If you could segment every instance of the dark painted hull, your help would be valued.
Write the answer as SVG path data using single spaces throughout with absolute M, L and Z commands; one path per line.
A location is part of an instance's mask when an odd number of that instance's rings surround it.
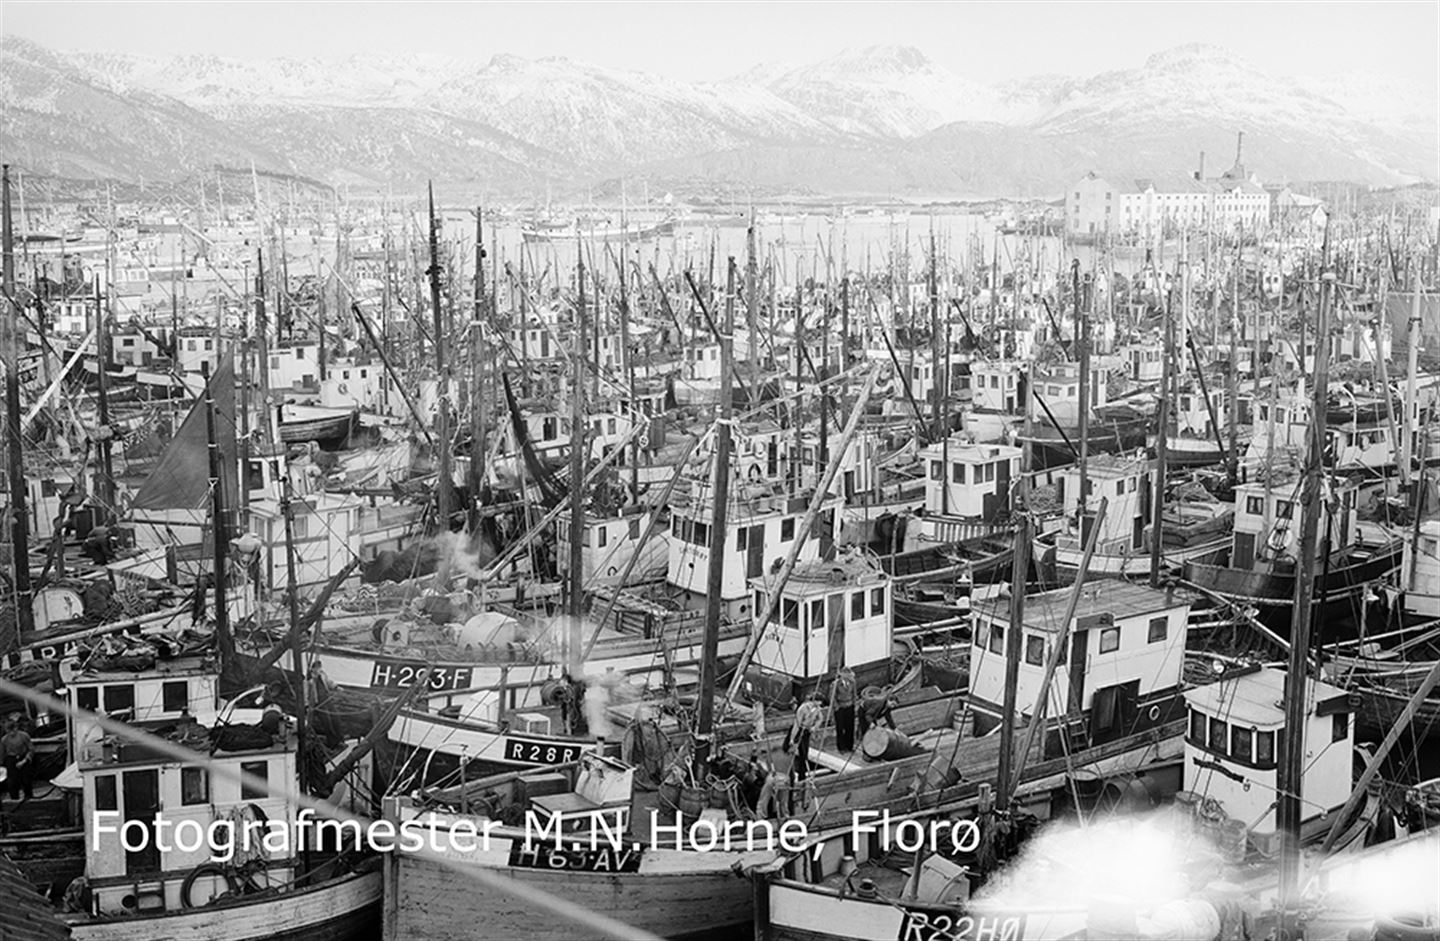
M 1289 606 L 1295 601 L 1296 573 L 1254 571 L 1188 561 L 1183 570 L 1183 579 L 1203 591 L 1236 601 L 1268 606 Z M 1362 553 L 1356 550 L 1347 550 L 1333 558 L 1328 571 L 1316 573 L 1317 600 L 1326 604 L 1346 602 L 1370 586 L 1385 579 L 1397 569 L 1402 559 L 1402 542 L 1397 540 L 1382 547 Z

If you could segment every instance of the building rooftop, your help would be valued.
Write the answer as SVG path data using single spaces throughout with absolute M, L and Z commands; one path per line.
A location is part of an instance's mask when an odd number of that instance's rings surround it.
M 1181 591 L 1163 590 L 1122 580 L 1103 579 L 1088 583 L 1083 588 L 1075 610 L 1076 619 L 1108 613 L 1117 619 L 1171 610 L 1190 605 L 1192 596 Z M 1058 633 L 1071 590 L 1065 588 L 1027 595 L 1025 601 L 1024 624 L 1027 629 L 1049 633 Z M 1001 623 L 1009 623 L 1009 598 L 1000 598 L 992 603 L 975 605 L 975 611 Z
M 1285 671 L 1265 668 L 1256 672 L 1225 679 L 1187 691 L 1185 695 L 1191 706 L 1208 714 L 1219 716 L 1234 724 L 1270 727 L 1283 725 L 1285 720 L 1284 703 Z M 1307 686 L 1307 694 L 1311 699 L 1305 713 L 1313 715 L 1315 703 L 1347 694 L 1344 690 L 1321 681 L 1311 681 Z

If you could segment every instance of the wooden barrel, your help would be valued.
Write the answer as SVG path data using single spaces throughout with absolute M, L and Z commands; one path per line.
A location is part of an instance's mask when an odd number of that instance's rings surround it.
M 706 806 L 707 791 L 703 788 L 695 787 L 680 787 L 677 808 L 684 817 L 698 818 Z
M 862 749 L 866 758 L 875 761 L 900 759 L 921 753 L 924 749 L 911 743 L 904 734 L 894 729 L 876 726 L 867 730 L 862 743 Z

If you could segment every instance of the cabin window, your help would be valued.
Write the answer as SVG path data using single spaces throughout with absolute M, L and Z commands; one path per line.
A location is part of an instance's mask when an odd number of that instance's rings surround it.
M 183 805 L 205 804 L 209 802 L 209 789 L 208 770 L 198 767 L 186 767 L 181 769 L 181 801 Z
M 1271 731 L 1256 732 L 1255 743 L 1255 764 L 1260 765 L 1271 765 L 1275 764 L 1276 748 L 1275 733 Z
M 304 360 L 304 349 L 301 347 L 297 347 L 294 352 L 296 360 Z M 209 348 L 208 341 L 206 347 Z
M 885 590 L 882 586 L 871 590 L 871 598 L 870 613 L 872 617 L 883 615 L 886 610 Z
M 865 592 L 862 590 L 851 594 L 850 617 L 853 620 L 859 620 L 866 617 L 866 603 Z
M 1332 715 L 1332 742 L 1338 742 L 1343 741 L 1348 737 L 1349 731 L 1349 713 L 1340 712 Z
M 781 541 L 789 541 L 793 539 L 795 534 L 795 519 L 793 517 L 781 520 Z
M 709 524 L 697 521 L 693 523 L 693 529 L 692 534 L 694 543 L 698 545 L 705 546 L 709 544 Z
M 1026 639 L 1025 654 L 1025 662 L 1032 665 L 1043 666 L 1044 662 L 1044 641 L 1042 637 L 1029 635 Z
M 608 434 L 613 435 L 617 433 L 617 419 L 611 416 L 607 421 L 607 428 Z
M 133 684 L 117 684 L 103 687 L 103 706 L 106 713 L 112 715 L 123 712 L 133 711 L 135 703 L 135 689 Z
M 930 477 L 934 480 L 939 480 L 943 479 L 943 464 L 939 461 L 930 461 Z
M 1283 519 L 1288 519 L 1292 518 L 1293 502 L 1285 500 L 1278 500 L 1276 504 L 1276 513 L 1278 518 Z
M 1147 643 L 1153 643 L 1162 642 L 1166 640 L 1168 632 L 1168 617 L 1161 617 L 1151 618 L 1149 621 L 1147 635 Z
M 185 680 L 178 681 L 168 681 L 162 684 L 162 707 L 165 712 L 180 712 L 188 707 L 188 685 Z
M 1228 742 L 1228 731 L 1227 724 L 1222 718 L 1210 717 L 1209 730 L 1208 749 L 1216 753 L 1225 754 Z
M 1191 708 L 1190 713 L 1190 725 L 1189 740 L 1196 745 L 1203 746 L 1206 738 L 1207 724 L 1207 716 L 1198 710 Z
M 1254 764 L 1253 750 L 1254 730 L 1236 726 L 1232 728 L 1230 756 L 1236 760 L 1248 764 Z
M 1099 643 L 1099 653 L 1103 654 L 1113 652 L 1119 649 L 1120 641 L 1120 632 L 1118 627 L 1105 628 L 1100 632 Z
M 606 526 L 601 526 L 596 528 L 596 544 L 597 548 L 602 548 L 607 545 L 608 537 L 608 531 Z
M 97 711 L 99 702 L 99 692 L 97 687 L 91 686 L 86 687 L 79 687 L 76 691 L 76 703 L 78 708 L 92 712 Z
M 95 776 L 95 801 L 97 810 L 103 810 L 114 811 L 118 810 L 118 795 L 116 774 L 107 774 Z
M 1260 496 L 1246 496 L 1246 512 L 1251 515 L 1260 516 L 1264 516 L 1264 499 Z
M 825 619 L 826 605 L 824 599 L 818 599 L 810 602 L 809 615 L 809 627 L 812 631 L 825 629 L 826 624 Z
M 628 521 L 628 526 L 629 538 L 632 540 L 639 540 L 641 533 L 640 519 L 633 518 Z
M 1004 649 L 1004 640 L 1005 628 L 999 625 L 993 625 L 990 634 L 989 650 L 994 653 L 1003 653 Z
M 242 762 L 240 767 L 242 774 L 252 776 L 262 782 L 268 781 L 268 761 L 255 761 L 253 762 Z M 262 799 L 268 796 L 267 788 L 257 782 L 255 786 L 246 781 L 241 782 L 240 800 L 257 799 Z
M 783 623 L 788 627 L 795 628 L 799 628 L 799 603 L 791 599 L 782 599 L 781 608 Z
M 1116 481 L 1116 496 L 1124 494 L 1124 485 L 1125 483 L 1123 479 Z
M 962 464 L 954 464 L 952 472 L 953 483 L 962 484 L 966 483 L 966 465 Z
M 990 379 L 990 388 L 995 389 L 999 387 L 999 379 L 998 375 L 991 374 Z
M 676 522 L 676 528 L 675 532 L 678 539 L 683 542 L 692 542 L 692 535 L 693 521 L 686 518 L 679 518 Z
M 747 548 L 747 543 L 748 527 L 740 526 L 736 531 L 736 549 L 742 551 Z
M 990 633 L 990 627 L 989 622 L 981 621 L 974 629 L 974 643 L 977 648 L 983 651 L 987 647 Z

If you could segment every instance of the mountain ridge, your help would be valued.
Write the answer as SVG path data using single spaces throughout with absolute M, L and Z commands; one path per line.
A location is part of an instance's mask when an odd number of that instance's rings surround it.
M 719 81 L 691 82 L 557 57 L 531 59 L 500 52 L 482 61 L 440 56 L 365 55 L 339 59 L 236 59 L 209 55 L 153 56 L 55 51 L 12 35 L 0 49 L 0 133 L 17 142 L 15 159 L 32 171 L 67 177 L 157 178 L 252 162 L 263 170 L 362 185 L 410 184 L 427 178 L 465 180 L 502 196 L 586 187 L 601 179 L 636 176 L 664 185 L 712 190 L 800 189 L 827 194 L 1055 195 L 1088 170 L 1121 176 L 1189 174 L 1205 151 L 1211 176 L 1228 166 L 1237 130 L 1246 132 L 1243 162 L 1267 181 L 1345 179 L 1377 186 L 1440 178 L 1433 89 L 1410 87 L 1386 75 L 1277 77 L 1221 47 L 1188 44 L 1153 53 L 1141 65 L 1082 76 L 1039 74 L 987 85 L 955 74 L 910 45 L 854 46 L 807 64 L 762 63 Z

